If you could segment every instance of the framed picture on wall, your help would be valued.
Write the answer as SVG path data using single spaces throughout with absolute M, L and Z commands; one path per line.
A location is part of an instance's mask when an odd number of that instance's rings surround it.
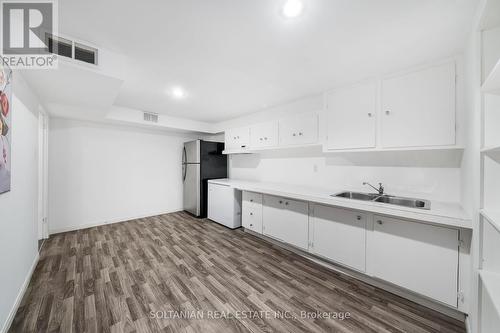
M 11 91 L 12 73 L 11 69 L 4 65 L 0 64 L 0 194 L 10 191 L 11 187 L 11 164 L 12 120 L 11 97 Z

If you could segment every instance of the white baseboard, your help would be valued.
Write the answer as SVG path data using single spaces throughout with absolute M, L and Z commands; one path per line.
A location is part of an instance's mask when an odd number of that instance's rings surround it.
M 2 328 L 1 333 L 5 333 L 9 330 L 12 323 L 16 314 L 23 297 L 31 280 L 32 275 L 34 271 L 39 260 L 39 255 L 38 250 L 31 267 L 19 291 L 13 306 Z
M 58 228 L 50 229 L 49 235 L 66 232 L 73 231 L 95 227 L 109 224 L 125 222 L 132 220 L 143 218 L 152 217 L 165 214 L 177 212 L 183 210 L 183 207 L 178 209 L 149 213 L 141 215 L 130 216 L 98 221 L 76 225 L 61 227 L 63 228 Z M 50 220 L 49 225 L 50 227 Z
M 465 320 L 465 323 L 466 333 L 473 333 L 473 331 L 471 325 L 471 321 L 469 316 L 467 316 Z

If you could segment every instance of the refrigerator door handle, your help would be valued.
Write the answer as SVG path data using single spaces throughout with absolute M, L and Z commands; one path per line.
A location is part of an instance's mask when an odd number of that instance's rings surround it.
M 187 155 L 186 148 L 184 145 L 183 149 L 182 164 L 186 164 L 187 162 Z

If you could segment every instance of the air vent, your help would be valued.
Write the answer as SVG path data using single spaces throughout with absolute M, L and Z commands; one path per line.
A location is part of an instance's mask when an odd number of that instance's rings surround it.
M 97 65 L 97 49 L 78 43 L 75 42 L 75 44 L 74 51 L 75 49 L 74 59 L 77 60 L 92 64 Z
M 67 39 L 62 38 L 51 35 L 47 35 L 46 38 L 47 42 L 48 50 L 51 53 L 57 54 L 65 57 L 72 58 L 73 54 L 72 41 Z
M 145 111 L 144 116 L 144 121 L 155 123 L 158 123 L 158 114 L 152 113 L 146 113 Z
M 95 65 L 97 65 L 98 59 L 98 49 L 67 39 L 52 35 L 48 34 L 46 36 L 46 43 L 48 47 L 48 52 L 56 54 L 76 60 Z

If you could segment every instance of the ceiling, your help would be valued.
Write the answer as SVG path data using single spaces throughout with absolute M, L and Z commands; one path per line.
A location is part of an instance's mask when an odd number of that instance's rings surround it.
M 304 0 L 305 8 L 303 15 L 294 19 L 286 19 L 279 13 L 285 0 L 151 0 L 147 1 L 115 0 L 59 0 L 59 32 L 126 56 L 127 64 L 120 75 L 120 86 L 110 79 L 98 86 L 111 86 L 110 95 L 114 106 L 154 112 L 206 122 L 217 122 L 314 94 L 353 81 L 461 53 L 470 27 L 477 0 Z M 186 98 L 179 100 L 172 99 L 165 91 L 176 86 L 182 86 L 188 94 Z M 46 87 L 40 94 L 42 98 L 58 99 Z M 79 104 L 78 97 L 72 102 L 64 92 L 61 104 Z M 89 81 L 93 77 L 83 73 L 70 73 Z

